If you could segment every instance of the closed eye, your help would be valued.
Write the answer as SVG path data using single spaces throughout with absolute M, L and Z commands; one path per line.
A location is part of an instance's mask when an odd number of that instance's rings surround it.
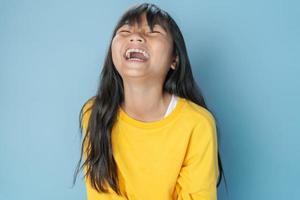
M 156 31 L 149 31 L 149 33 L 160 33 L 162 32 Z

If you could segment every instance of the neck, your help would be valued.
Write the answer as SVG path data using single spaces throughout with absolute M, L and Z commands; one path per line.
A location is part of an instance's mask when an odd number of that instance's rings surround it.
M 124 84 L 124 101 L 121 105 L 122 109 L 130 116 L 138 120 L 146 122 L 156 121 L 163 118 L 166 111 L 171 100 L 172 94 L 162 91 L 162 87 L 158 87 L 157 85 L 148 86 L 138 85 L 132 85 Z

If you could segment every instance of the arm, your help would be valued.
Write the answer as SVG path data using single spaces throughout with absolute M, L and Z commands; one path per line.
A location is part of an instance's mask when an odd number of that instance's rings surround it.
M 214 118 L 210 117 L 206 118 L 195 127 L 190 137 L 189 145 L 186 154 L 182 167 L 177 180 L 173 195 L 173 199 L 180 200 L 217 200 L 217 190 L 216 185 L 219 174 L 218 164 L 217 137 L 215 123 Z

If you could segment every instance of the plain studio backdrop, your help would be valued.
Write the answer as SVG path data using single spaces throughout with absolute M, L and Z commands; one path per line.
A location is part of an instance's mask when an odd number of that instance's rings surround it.
M 236 0 L 216 1 L 212 0 L 188 1 L 170 1 L 151 1 L 170 13 L 182 30 L 186 43 L 195 78 L 202 91 L 208 106 L 213 112 L 218 124 L 219 146 L 228 187 L 228 195 L 225 190 L 224 179 L 218 189 L 218 200 L 280 200 L 284 199 L 293 200 L 300 199 L 299 181 L 300 173 L 300 107 L 300 77 L 300 50 L 299 1 L 277 0 L 256 0 L 240 1 Z M 79 132 L 79 110 L 87 98 L 95 94 L 101 69 L 113 29 L 120 15 L 131 5 L 139 1 L 70 1 L 0 0 L 0 7 L 0 180 L 0 200 L 81 200 L 87 197 L 81 172 L 75 185 L 72 189 L 72 178 L 79 156 L 80 143 Z

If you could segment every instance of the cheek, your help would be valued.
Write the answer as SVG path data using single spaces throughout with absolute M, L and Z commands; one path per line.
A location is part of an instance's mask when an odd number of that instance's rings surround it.
M 112 42 L 111 48 L 112 56 L 113 61 L 116 66 L 120 61 L 121 57 L 120 56 L 121 49 L 120 48 L 121 46 L 119 40 L 116 38 L 114 38 Z
M 153 50 L 156 56 L 160 59 L 166 59 L 171 55 L 172 47 L 171 43 L 168 41 L 165 40 L 157 43 L 153 46 Z
M 173 46 L 171 46 L 172 44 L 170 40 L 169 42 L 169 40 L 165 38 L 162 38 L 158 40 L 154 43 L 156 44 L 154 45 L 157 51 L 162 51 L 166 53 L 166 52 L 170 51 L 171 47 Z

